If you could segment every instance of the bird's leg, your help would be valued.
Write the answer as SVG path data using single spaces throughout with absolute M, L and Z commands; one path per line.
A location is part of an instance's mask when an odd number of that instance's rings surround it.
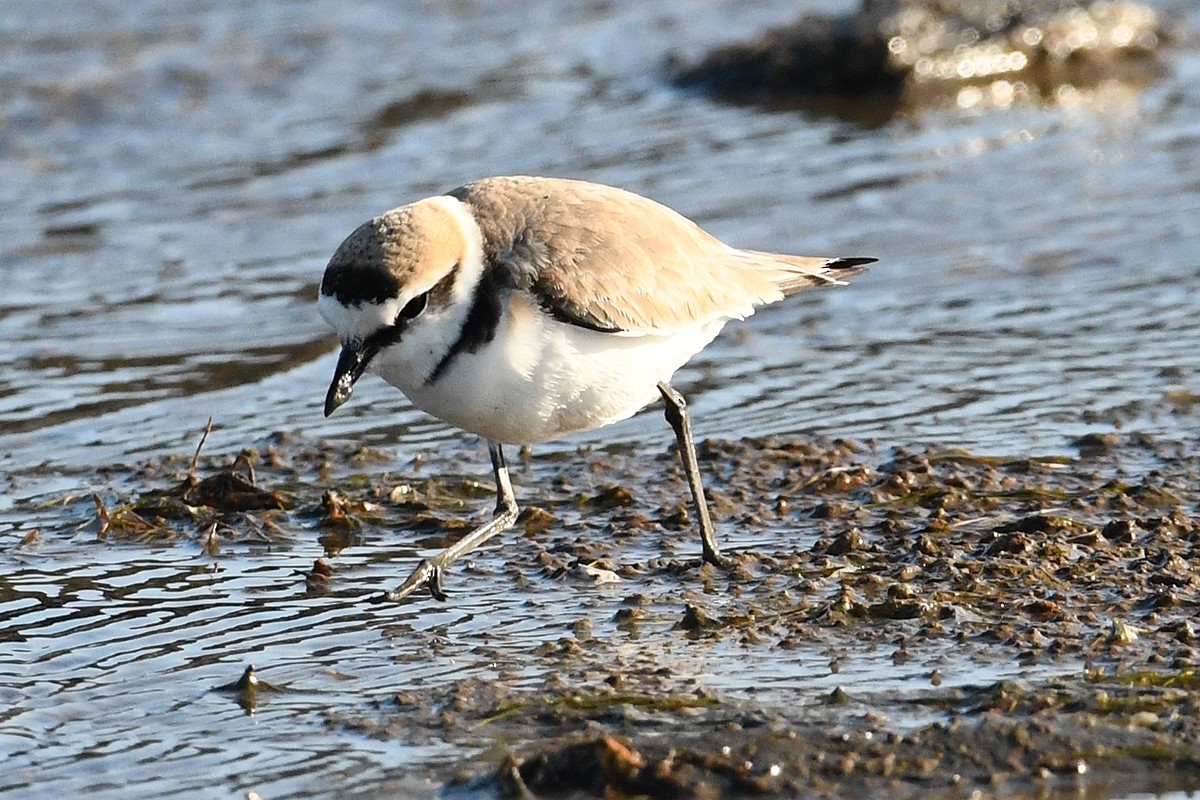
M 659 382 L 658 388 L 665 402 L 665 416 L 675 433 L 680 455 L 691 491 L 700 528 L 704 560 L 718 566 L 723 563 L 721 558 L 704 493 L 695 450 L 690 421 L 684 397 L 666 382 Z
M 474 530 L 431 559 L 424 559 L 402 585 L 395 590 L 384 594 L 387 601 L 399 601 L 426 585 L 434 599 L 444 601 L 448 598 L 441 586 L 443 569 L 471 550 L 481 545 L 496 534 L 511 527 L 517 519 L 519 513 L 504 457 L 500 444 L 489 441 L 488 445 L 497 489 L 497 503 L 494 515 L 490 521 Z

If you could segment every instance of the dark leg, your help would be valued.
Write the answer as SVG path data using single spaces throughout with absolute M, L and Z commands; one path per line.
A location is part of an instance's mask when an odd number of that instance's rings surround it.
M 665 401 L 665 417 L 675 432 L 679 451 L 693 498 L 701 534 L 704 560 L 718 566 L 722 563 L 705 497 L 696 455 L 689 417 L 686 408 L 686 402 L 682 395 L 667 383 L 661 381 L 657 386 Z
M 434 598 L 444 601 L 448 599 L 441 586 L 443 569 L 472 549 L 481 545 L 496 534 L 511 527 L 517 519 L 519 513 L 502 450 L 500 444 L 488 441 L 488 445 L 493 467 L 497 490 L 497 505 L 493 519 L 468 534 L 431 559 L 423 560 L 405 582 L 395 590 L 385 594 L 385 599 L 391 601 L 402 600 L 420 588 L 426 585 Z

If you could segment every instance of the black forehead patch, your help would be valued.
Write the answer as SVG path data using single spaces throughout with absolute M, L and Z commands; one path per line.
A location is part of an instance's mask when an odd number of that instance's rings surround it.
M 365 303 L 378 304 L 399 296 L 401 287 L 399 281 L 389 271 L 377 267 L 351 263 L 338 263 L 334 262 L 327 267 L 321 285 L 321 294 L 334 297 L 344 306 L 360 306 Z
M 393 234 L 393 229 L 379 217 L 361 225 L 339 245 L 328 264 L 321 285 L 321 294 L 334 297 L 345 306 L 360 306 L 364 303 L 379 303 L 399 296 L 400 282 L 388 267 L 384 244 Z

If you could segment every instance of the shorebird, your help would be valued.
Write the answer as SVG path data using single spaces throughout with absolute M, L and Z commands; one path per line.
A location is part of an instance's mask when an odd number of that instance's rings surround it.
M 796 256 L 730 247 L 672 209 L 630 191 L 584 181 L 519 176 L 487 178 L 386 212 L 361 225 L 340 244 L 326 268 L 320 288 L 319 311 L 341 340 L 341 350 L 324 406 L 326 417 L 349 399 L 355 382 L 369 370 L 401 390 L 416 407 L 487 441 L 498 493 L 494 517 L 431 559 L 425 559 L 388 599 L 401 600 L 423 586 L 437 599 L 445 599 L 442 582 L 444 567 L 516 522 L 519 511 L 501 446 L 534 444 L 626 419 L 661 395 L 676 440 L 696 511 L 705 561 L 719 565 L 721 558 L 704 494 L 685 399 L 669 383 L 675 372 L 715 338 L 728 321 L 748 317 L 756 308 L 807 288 L 840 284 L 876 259 Z

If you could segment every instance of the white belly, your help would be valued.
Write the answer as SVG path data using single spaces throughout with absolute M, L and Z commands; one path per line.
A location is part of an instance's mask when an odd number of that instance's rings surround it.
M 497 329 L 495 338 L 475 353 L 461 352 L 435 381 L 427 384 L 431 363 L 429 348 L 417 340 L 381 353 L 374 367 L 384 379 L 404 392 L 416 407 L 460 428 L 500 443 L 530 444 L 605 425 L 627 418 L 660 396 L 656 384 L 667 380 L 692 356 L 713 340 L 727 320 L 712 320 L 670 335 L 628 335 L 597 332 L 553 320 L 518 296 L 513 298 Z

